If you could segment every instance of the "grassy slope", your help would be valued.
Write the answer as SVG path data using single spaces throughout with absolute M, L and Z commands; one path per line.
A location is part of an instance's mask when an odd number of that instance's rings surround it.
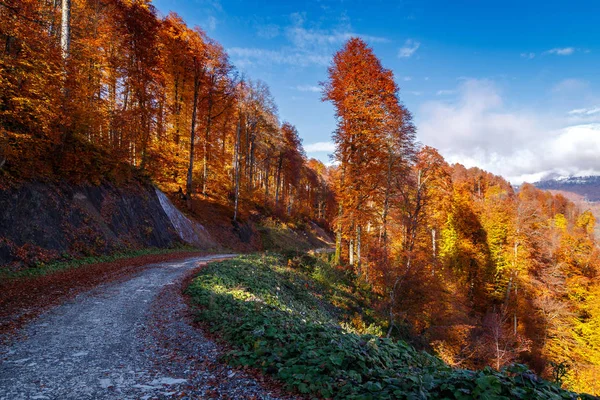
M 453 370 L 436 357 L 416 350 L 402 341 L 395 342 L 378 336 L 381 331 L 377 326 L 375 317 L 367 312 L 357 315 L 356 310 L 365 310 L 362 297 L 367 293 L 353 286 L 350 277 L 339 271 L 331 269 L 326 263 L 307 256 L 294 257 L 262 256 L 243 256 L 237 259 L 211 264 L 201 272 L 188 289 L 193 301 L 199 306 L 198 317 L 222 338 L 234 346 L 227 359 L 233 364 L 259 368 L 281 380 L 291 390 L 327 398 L 360 399 L 423 398 L 471 399 L 558 399 L 579 397 L 539 378 L 519 364 L 500 372 L 489 369 L 481 371 Z

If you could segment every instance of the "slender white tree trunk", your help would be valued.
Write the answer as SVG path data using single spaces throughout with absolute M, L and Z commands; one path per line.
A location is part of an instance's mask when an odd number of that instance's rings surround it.
M 235 198 L 234 203 L 234 214 L 233 221 L 236 222 L 238 213 L 239 194 L 240 178 L 240 150 L 241 128 L 241 112 L 239 112 L 239 118 L 236 130 L 236 137 L 234 153 L 234 158 L 235 162 L 234 167 L 234 180 L 235 184 L 234 193 Z
M 67 59 L 69 55 L 70 49 L 71 35 L 70 31 L 71 9 L 71 0 L 62 0 L 62 9 L 61 32 L 61 47 L 63 59 Z

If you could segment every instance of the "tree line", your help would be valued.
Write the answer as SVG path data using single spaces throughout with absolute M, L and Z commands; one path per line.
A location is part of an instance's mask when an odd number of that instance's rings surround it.
M 517 191 L 504 179 L 476 168 L 467 169 L 459 164 L 449 165 L 435 149 L 416 143 L 410 114 L 402 104 L 392 72 L 384 68 L 369 46 L 361 39 L 353 38 L 335 55 L 324 88 L 323 100 L 332 102 L 336 110 L 337 128 L 334 134 L 336 167 L 331 177 L 339 207 L 332 224 L 336 233 L 336 262 L 347 265 L 379 295 L 376 306 L 387 319 L 387 336 L 411 337 L 414 343 L 433 350 L 450 365 L 466 368 L 480 368 L 487 365 L 500 369 L 514 362 L 525 363 L 548 378 L 580 391 L 600 393 L 597 381 L 600 363 L 598 327 L 600 312 L 598 306 L 600 254 L 594 233 L 595 219 L 590 210 L 581 210 L 561 195 L 553 195 L 526 184 Z
M 332 197 L 320 172 L 325 168 L 319 161 L 307 159 L 298 132 L 293 125 L 279 120 L 276 104 L 266 84 L 239 76 L 221 45 L 198 27 L 191 28 L 175 13 L 160 18 L 148 0 L 73 0 L 69 1 L 3 0 L 0 4 L 0 37 L 4 44 L 0 64 L 2 94 L 0 100 L 3 163 L 16 174 L 25 177 L 62 174 L 72 178 L 90 179 L 90 171 L 98 167 L 89 161 L 100 150 L 106 159 L 100 164 L 109 169 L 120 163 L 132 166 L 168 190 L 180 189 L 189 202 L 195 195 L 230 200 L 235 207 L 234 219 L 238 219 L 238 207 L 247 203 L 266 205 L 283 215 L 324 219 Z

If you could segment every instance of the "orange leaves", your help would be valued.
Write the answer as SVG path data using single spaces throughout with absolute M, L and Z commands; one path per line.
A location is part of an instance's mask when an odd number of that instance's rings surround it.
M 14 132 L 55 139 L 53 130 L 61 116 L 60 102 L 55 101 L 59 98 L 62 79 L 62 66 L 59 48 L 47 38 L 50 21 L 41 18 L 46 15 L 53 16 L 53 9 L 45 3 L 31 0 L 18 1 L 10 0 L 0 6 L 0 32 L 5 48 L 0 57 L 0 86 L 2 94 L 0 98 L 0 123 L 6 128 Z
M 99 1 L 73 0 L 71 6 L 71 46 L 66 61 L 61 57 L 60 38 L 61 15 L 60 2 L 29 0 L 4 0 L 0 6 L 0 38 L 5 46 L 0 58 L 0 126 L 2 130 L 0 162 L 5 171 L 17 179 L 66 178 L 76 181 L 96 181 L 122 175 L 122 166 L 127 164 L 174 192 L 185 185 L 190 196 L 200 192 L 229 205 L 233 197 L 241 200 L 243 208 L 252 209 L 257 204 L 267 209 L 275 205 L 274 193 L 279 195 L 283 212 L 289 216 L 323 218 L 329 207 L 327 186 L 315 170 L 306 167 L 306 160 L 297 131 L 290 125 L 282 128 L 277 117 L 277 108 L 267 86 L 261 82 L 238 82 L 224 48 L 198 27 L 191 28 L 174 12 L 160 20 L 150 1 L 111 0 Z
M 340 163 L 341 174 L 337 196 L 340 203 L 338 222 L 339 238 L 345 236 L 349 243 L 349 259 L 360 265 L 362 260 L 361 247 L 369 247 L 373 234 L 385 232 L 394 184 L 402 174 L 411 156 L 414 130 L 410 121 L 410 114 L 399 104 L 397 87 L 390 70 L 383 68 L 378 58 L 363 40 L 352 37 L 334 57 L 329 70 L 329 81 L 323 84 L 324 90 L 323 100 L 332 102 L 336 110 L 338 125 L 333 137 L 336 146 L 335 157 Z M 338 254 L 341 243 L 338 239 Z

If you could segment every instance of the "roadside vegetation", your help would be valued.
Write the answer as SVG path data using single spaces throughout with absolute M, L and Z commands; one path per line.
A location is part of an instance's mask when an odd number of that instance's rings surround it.
M 497 371 L 489 367 L 479 371 L 452 369 L 436 356 L 417 350 L 403 341 L 396 341 L 383 337 L 384 324 L 375 311 L 367 306 L 372 302 L 367 286 L 356 284 L 350 272 L 329 266 L 326 255 L 313 256 L 290 252 L 283 255 L 272 254 L 246 256 L 211 264 L 201 271 L 186 291 L 198 307 L 197 316 L 213 332 L 232 346 L 226 357 L 232 365 L 257 368 L 283 382 L 289 390 L 323 398 L 365 399 L 420 398 L 473 399 L 558 399 L 593 398 L 562 390 L 557 384 L 542 380 L 521 364 L 514 364 Z

